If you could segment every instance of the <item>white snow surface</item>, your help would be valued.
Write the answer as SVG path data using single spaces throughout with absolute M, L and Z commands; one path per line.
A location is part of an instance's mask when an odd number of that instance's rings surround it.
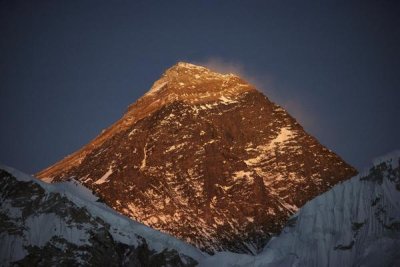
M 281 128 L 280 132 L 277 137 L 270 141 L 272 142 L 270 142 L 271 146 L 272 146 L 276 145 L 278 143 L 282 143 L 288 140 L 292 137 L 293 133 L 292 132 L 289 128 L 284 127 L 282 128 Z
M 389 162 L 392 166 L 394 168 L 398 168 L 399 166 L 399 160 L 398 160 L 400 157 L 400 150 L 396 150 L 384 156 L 383 156 L 375 158 L 373 161 L 373 165 L 378 165 L 383 162 Z
M 111 225 L 110 232 L 115 240 L 128 245 L 137 245 L 141 243 L 138 239 L 136 234 L 144 238 L 150 249 L 160 252 L 167 248 L 169 250 L 174 249 L 181 253 L 199 261 L 206 255 L 196 248 L 186 243 L 166 234 L 160 232 L 133 220 L 118 213 L 104 204 L 96 201 L 98 198 L 92 194 L 90 190 L 81 185 L 74 180 L 58 183 L 49 184 L 9 167 L 0 164 L 0 168 L 8 172 L 14 176 L 20 181 L 37 183 L 46 191 L 60 194 L 66 197 L 77 206 L 86 208 L 93 218 L 98 217 L 107 223 Z M 0 240 L 2 244 L 0 247 L 0 262 L 10 262 L 18 260 L 22 258 L 27 254 L 22 245 L 31 244 L 41 246 L 47 242 L 54 234 L 61 236 L 72 243 L 80 245 L 90 237 L 85 236 L 84 229 L 80 230 L 70 226 L 64 225 L 63 218 L 57 218 L 57 215 L 50 213 L 34 217 L 31 217 L 25 222 L 29 229 L 28 234 L 30 240 L 20 240 L 19 235 L 11 235 L 5 236 L 0 233 Z M 52 229 L 56 227 L 56 233 L 51 231 L 43 231 L 43 229 Z
M 250 151 L 254 150 L 258 152 L 258 155 L 256 157 L 245 160 L 245 163 L 249 166 L 253 166 L 258 164 L 264 160 L 266 155 L 271 153 L 271 151 L 277 147 L 284 147 L 288 141 L 295 137 L 296 134 L 292 130 L 287 127 L 282 127 L 276 137 L 268 142 L 268 143 L 264 145 L 260 145 L 255 149 L 251 148 L 252 143 L 248 144 L 251 145 L 245 149 L 248 151 Z
M 158 82 L 154 83 L 150 90 L 146 93 L 148 94 L 153 94 L 161 90 L 168 82 L 166 81 L 156 81 Z
M 94 183 L 97 184 L 102 184 L 108 182 L 108 180 L 109 176 L 113 173 L 112 166 L 110 166 L 106 173 L 98 180 Z
M 219 97 L 219 99 L 222 103 L 226 105 L 234 103 L 236 103 L 239 101 L 233 100 L 231 99 L 226 97 L 223 95 Z

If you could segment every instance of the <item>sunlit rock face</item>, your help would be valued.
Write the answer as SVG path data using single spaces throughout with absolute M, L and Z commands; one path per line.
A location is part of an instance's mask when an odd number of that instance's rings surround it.
M 323 146 L 311 136 L 281 107 L 275 104 L 245 81 L 233 74 L 226 75 L 213 72 L 203 67 L 181 62 L 167 70 L 146 95 L 131 105 L 124 116 L 83 148 L 39 173 L 39 177 L 48 182 L 64 180 L 73 177 L 96 192 L 106 203 L 118 211 L 138 221 L 184 240 L 208 252 L 227 250 L 238 252 L 255 253 L 265 244 L 271 234 L 281 230 L 290 215 L 309 200 L 327 190 L 337 183 L 355 175 L 356 171 L 333 152 Z

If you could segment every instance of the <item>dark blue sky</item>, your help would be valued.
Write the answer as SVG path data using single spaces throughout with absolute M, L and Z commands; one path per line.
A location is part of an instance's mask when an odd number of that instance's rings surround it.
M 179 61 L 200 62 L 222 70 L 235 70 L 255 84 L 274 101 L 283 106 L 304 125 L 305 129 L 357 168 L 364 168 L 375 157 L 399 148 L 400 126 L 400 1 L 154 1 L 30 1 L 0 0 L 0 162 L 33 173 L 53 163 L 84 145 L 121 116 L 128 106 L 146 92 L 164 70 Z

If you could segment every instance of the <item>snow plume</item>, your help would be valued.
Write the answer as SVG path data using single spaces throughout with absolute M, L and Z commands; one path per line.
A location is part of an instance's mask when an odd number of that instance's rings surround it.
M 209 58 L 203 61 L 196 62 L 194 63 L 205 67 L 217 72 L 225 74 L 234 74 L 244 79 L 248 82 L 254 86 L 259 90 L 261 90 L 268 95 L 267 88 L 271 87 L 271 83 L 270 83 L 268 75 L 261 78 L 257 76 L 251 75 L 246 71 L 246 67 L 240 63 L 232 61 L 227 61 L 220 58 Z
M 225 74 L 229 74 L 230 73 L 235 74 L 239 76 L 244 76 L 244 69 L 243 65 L 240 64 L 235 62 L 229 62 L 219 58 L 209 58 L 204 61 L 199 62 L 198 64 L 206 67 L 214 71 Z
M 286 89 L 276 85 L 274 77 L 269 73 L 264 72 L 254 75 L 250 75 L 248 67 L 236 61 L 228 61 L 214 56 L 203 61 L 196 62 L 194 63 L 208 68 L 217 72 L 227 74 L 232 73 L 244 79 L 266 95 L 270 99 L 284 108 L 297 119 L 296 120 L 312 133 L 318 133 L 317 125 L 319 120 L 316 116 L 316 112 L 312 110 L 307 110 L 306 105 L 308 103 L 300 101 L 305 97 L 293 95 L 289 98 L 290 94 L 287 92 L 294 91 L 292 90 Z

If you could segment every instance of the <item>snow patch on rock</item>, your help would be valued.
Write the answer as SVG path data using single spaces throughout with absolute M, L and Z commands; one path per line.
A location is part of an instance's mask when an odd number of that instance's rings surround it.
M 109 177 L 113 172 L 112 166 L 110 166 L 107 171 L 100 179 L 95 182 L 95 184 L 102 184 L 108 182 L 108 179 Z

